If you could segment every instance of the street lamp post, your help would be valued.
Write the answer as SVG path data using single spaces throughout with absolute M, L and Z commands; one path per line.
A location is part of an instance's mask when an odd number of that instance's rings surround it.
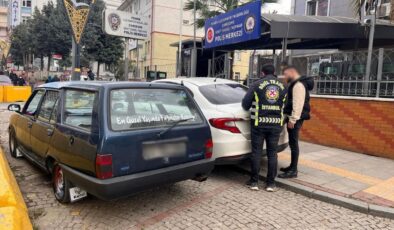
M 193 26 L 194 24 L 193 44 L 193 47 L 191 55 L 191 77 L 196 77 L 197 58 L 197 54 L 196 37 L 196 8 L 197 0 L 194 0 L 194 8 L 193 15 L 194 21 Z
M 74 81 L 80 81 L 81 71 L 80 65 L 81 67 L 80 60 L 80 46 L 77 42 L 76 44 L 74 37 L 72 40 L 72 43 L 73 56 L 72 63 L 72 73 L 71 80 Z
M 370 29 L 369 36 L 368 51 L 366 67 L 366 71 L 364 81 L 363 87 L 363 91 L 362 93 L 367 96 L 368 94 L 371 72 L 372 59 L 373 51 L 374 40 L 376 21 L 376 16 L 378 4 L 378 1 L 374 2 L 373 1 L 373 6 L 369 6 L 373 8 L 373 14 L 371 14 L 367 17 L 365 18 L 370 20 L 370 25 L 369 23 Z M 368 9 L 371 10 L 371 9 L 372 8 Z
M 80 66 L 80 49 L 81 51 L 80 43 L 81 39 L 87 20 L 90 10 L 91 5 L 95 3 L 95 0 L 91 0 L 89 4 L 85 3 L 77 3 L 72 0 L 63 0 L 63 3 L 66 10 L 73 34 L 72 38 L 73 60 L 72 67 L 73 69 L 71 79 L 76 81 L 80 80 L 81 71 Z
M 183 0 L 180 0 L 180 19 L 179 24 L 180 22 L 179 31 L 179 39 L 178 56 L 178 71 L 177 75 L 179 78 L 182 74 L 182 42 L 183 24 Z

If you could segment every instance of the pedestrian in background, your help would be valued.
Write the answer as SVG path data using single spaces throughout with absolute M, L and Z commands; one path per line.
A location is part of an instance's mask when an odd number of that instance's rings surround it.
M 18 77 L 15 73 L 14 70 L 11 70 L 10 75 L 9 73 L 9 77 L 13 85 L 15 86 L 17 85 Z
M 314 81 L 312 77 L 301 76 L 298 71 L 294 66 L 287 66 L 283 71 L 285 79 L 288 81 L 288 96 L 286 105 L 284 109 L 284 112 L 287 118 L 287 128 L 289 136 L 289 144 L 291 151 L 291 163 L 289 167 L 279 169 L 284 172 L 277 177 L 281 178 L 296 178 L 298 174 L 299 143 L 299 133 L 305 120 L 309 120 L 311 107 L 310 106 L 310 95 L 309 91 L 313 90 L 314 86 Z
M 242 102 L 242 106 L 244 110 L 251 110 L 251 140 L 252 144 L 251 167 L 251 179 L 247 182 L 247 186 L 253 190 L 259 190 L 258 182 L 261 163 L 261 159 L 264 141 L 266 141 L 266 148 L 268 159 L 268 170 L 265 190 L 269 192 L 273 192 L 277 190 L 275 180 L 277 173 L 277 148 L 280 135 L 283 127 L 284 121 L 283 109 L 286 97 L 286 89 L 281 81 L 280 82 L 274 74 L 275 73 L 275 69 L 273 65 L 264 65 L 262 68 L 263 77 L 259 80 L 252 84 Z
M 25 86 L 26 85 L 26 81 L 24 77 L 24 76 L 23 72 L 18 78 L 16 84 L 18 86 Z
M 45 82 L 46 83 L 51 83 L 52 81 L 52 76 L 49 75 Z
M 95 75 L 92 71 L 91 68 L 89 68 L 87 74 L 87 75 L 89 79 L 89 80 L 94 81 L 95 79 Z
M 60 78 L 56 75 L 55 74 L 51 82 L 59 82 L 60 80 Z

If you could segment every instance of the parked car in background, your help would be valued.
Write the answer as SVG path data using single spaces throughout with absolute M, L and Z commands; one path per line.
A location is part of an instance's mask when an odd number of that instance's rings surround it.
M 217 78 L 179 78 L 160 80 L 156 81 L 170 84 L 183 85 L 189 89 L 197 103 L 200 107 L 204 115 L 210 123 L 213 141 L 214 145 L 213 150 L 213 157 L 216 161 L 216 164 L 228 164 L 237 163 L 247 158 L 251 152 L 251 138 L 250 115 L 250 111 L 244 111 L 241 105 L 242 100 L 247 91 L 247 87 L 234 81 Z M 284 128 L 280 138 L 278 151 L 283 151 L 288 145 L 287 131 Z
M 13 85 L 11 80 L 8 76 L 4 75 L 0 75 L 0 86 L 11 86 Z
M 11 116 L 9 125 L 10 151 L 13 157 L 23 156 L 51 174 L 53 178 L 53 187 L 56 199 L 65 203 L 83 198 L 89 193 L 107 201 L 129 195 L 161 184 L 177 182 L 185 179 L 205 180 L 214 166 L 212 155 L 212 143 L 210 127 L 189 92 L 182 86 L 154 83 L 129 83 L 77 82 L 58 82 L 38 86 L 23 108 L 16 104 L 10 104 L 9 110 L 17 112 Z

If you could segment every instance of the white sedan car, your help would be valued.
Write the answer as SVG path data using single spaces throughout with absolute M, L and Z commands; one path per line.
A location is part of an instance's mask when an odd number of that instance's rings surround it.
M 231 80 L 210 78 L 200 78 L 179 78 L 158 80 L 158 82 L 163 82 L 183 85 L 188 88 L 211 126 L 212 137 L 214 145 L 213 150 L 213 157 L 216 161 L 216 164 L 230 164 L 237 163 L 244 159 L 246 159 L 251 152 L 251 143 L 250 112 L 244 111 L 241 105 L 242 100 L 247 91 L 247 87 Z M 284 129 L 280 137 L 278 151 L 283 151 L 288 145 L 287 131 Z

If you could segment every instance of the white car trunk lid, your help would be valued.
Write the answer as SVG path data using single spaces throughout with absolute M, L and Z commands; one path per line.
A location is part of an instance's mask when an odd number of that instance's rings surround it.
M 217 105 L 217 110 L 221 112 L 228 113 L 232 117 L 241 119 L 243 120 L 235 122 L 238 129 L 239 129 L 243 136 L 249 140 L 251 139 L 250 115 L 250 112 L 248 111 L 243 110 L 243 109 L 240 103 L 236 103 L 238 104 Z

